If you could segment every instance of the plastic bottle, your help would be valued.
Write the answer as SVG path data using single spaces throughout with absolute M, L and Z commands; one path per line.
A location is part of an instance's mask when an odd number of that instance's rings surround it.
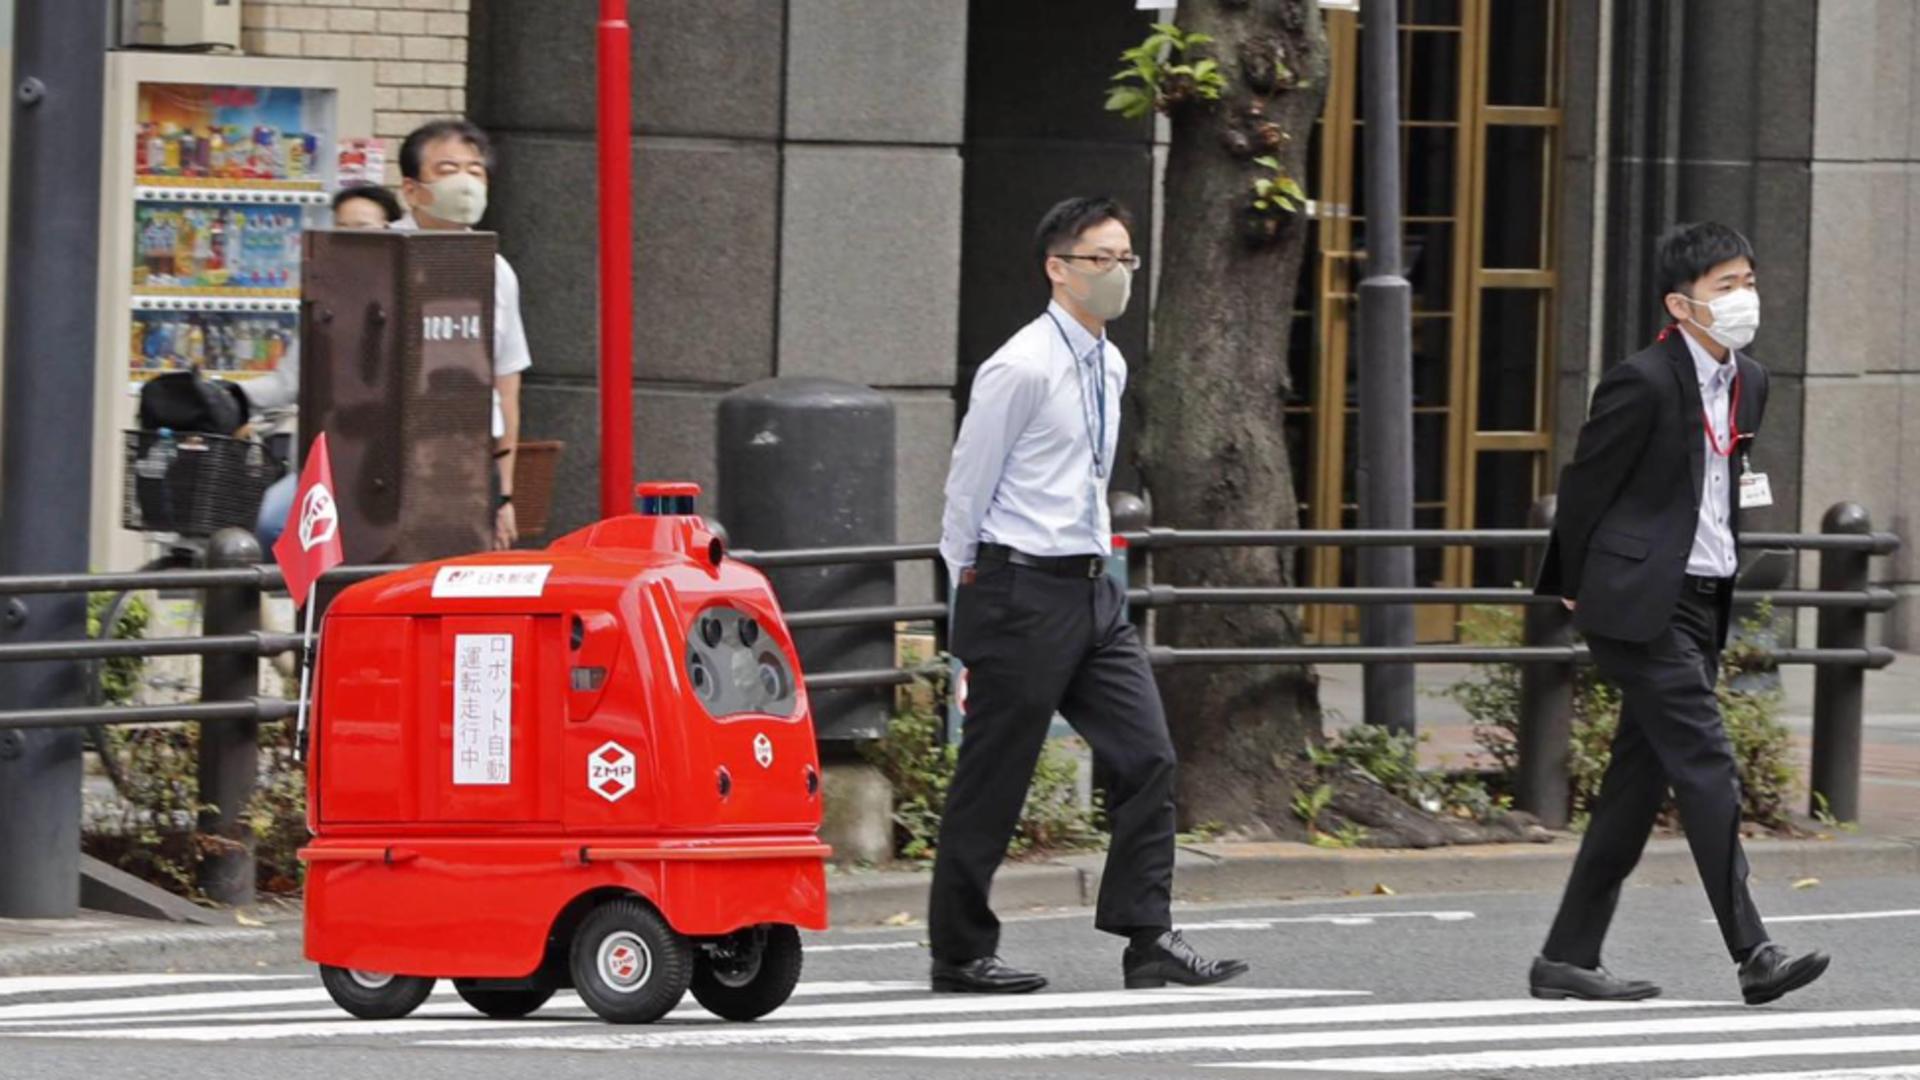
M 197 284 L 208 285 L 216 284 L 210 277 L 216 267 L 213 250 L 212 213 L 206 210 L 199 210 L 195 212 L 197 219 L 194 235 L 193 259 Z
M 227 242 L 227 211 L 223 208 L 214 213 L 211 221 L 206 270 L 217 279 L 215 284 L 224 283 L 227 260 L 226 246 Z
M 194 259 L 195 253 L 195 237 L 194 218 L 196 211 L 184 210 L 178 215 L 180 223 L 175 246 L 175 275 L 180 279 L 179 283 L 184 286 L 190 286 L 197 283 L 197 271 Z
M 187 360 L 194 368 L 204 368 L 207 359 L 205 331 L 198 319 L 189 322 L 187 332 Z

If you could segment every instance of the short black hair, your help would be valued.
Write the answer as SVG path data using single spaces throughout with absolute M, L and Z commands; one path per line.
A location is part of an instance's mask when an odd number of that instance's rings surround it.
M 1667 295 L 1677 292 L 1688 296 L 1687 287 L 1717 266 L 1735 259 L 1744 258 L 1757 267 L 1753 246 L 1745 236 L 1731 227 L 1716 222 L 1680 223 L 1662 234 L 1657 243 L 1658 285 L 1662 302 Z
M 446 118 L 428 122 L 412 131 L 403 142 L 400 153 L 401 174 L 407 179 L 420 180 L 424 153 L 427 146 L 448 138 L 458 138 L 474 147 L 482 156 L 489 172 L 493 171 L 493 153 L 490 139 L 480 127 L 465 118 Z
M 1035 253 L 1043 272 L 1049 256 L 1064 252 L 1087 230 L 1109 221 L 1117 221 L 1131 233 L 1134 226 L 1133 216 L 1119 201 L 1107 196 L 1069 198 L 1053 206 L 1042 218 L 1035 235 Z
M 365 199 L 373 202 L 380 206 L 388 223 L 397 222 L 404 214 L 397 198 L 391 190 L 378 184 L 364 183 L 345 187 L 336 192 L 331 201 L 332 208 L 337 211 L 341 205 L 354 199 Z

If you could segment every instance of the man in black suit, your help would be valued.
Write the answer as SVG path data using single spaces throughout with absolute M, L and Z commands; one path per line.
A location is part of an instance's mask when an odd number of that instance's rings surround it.
M 1748 1004 L 1767 1003 L 1820 977 L 1830 960 L 1819 952 L 1793 958 L 1769 941 L 1747 887 L 1748 867 L 1740 844 L 1740 784 L 1716 696 L 1719 654 L 1727 639 L 1737 561 L 1738 509 L 1771 505 L 1766 477 L 1753 473 L 1747 456 L 1764 414 L 1769 384 L 1766 368 L 1742 353 L 1760 324 L 1753 255 L 1748 239 L 1722 224 L 1677 226 L 1659 240 L 1659 288 L 1672 324 L 1653 345 L 1607 371 L 1597 387 L 1572 460 L 1562 473 L 1553 533 L 1536 592 L 1562 598 L 1602 674 L 1622 690 L 1622 708 L 1608 771 L 1555 921 L 1529 978 L 1534 997 L 1629 1001 L 1658 995 L 1657 985 L 1614 977 L 1600 966 L 1600 950 L 1625 878 L 1636 864 L 1670 787 L 1696 863 Z

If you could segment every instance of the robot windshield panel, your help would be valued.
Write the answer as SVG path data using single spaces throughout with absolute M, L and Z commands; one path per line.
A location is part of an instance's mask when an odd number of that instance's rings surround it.
M 764 635 L 752 615 L 728 606 L 713 606 L 702 611 L 689 630 L 686 657 L 688 675 L 698 700 L 709 714 L 718 719 L 749 714 L 791 717 L 797 706 L 796 682 L 792 666 L 778 646 Z

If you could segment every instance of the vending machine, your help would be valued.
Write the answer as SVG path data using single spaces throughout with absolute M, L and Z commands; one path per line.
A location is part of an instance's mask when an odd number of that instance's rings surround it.
M 330 195 L 345 182 L 378 181 L 382 148 L 372 137 L 374 66 L 368 62 L 254 58 L 128 51 L 108 56 L 103 169 L 92 562 L 101 568 L 124 568 L 144 560 L 142 537 L 119 528 L 124 465 L 118 452 L 118 432 L 132 426 L 139 386 L 160 373 L 196 368 L 215 378 L 243 381 L 271 373 L 300 341 L 300 276 L 303 229 L 327 225 Z

